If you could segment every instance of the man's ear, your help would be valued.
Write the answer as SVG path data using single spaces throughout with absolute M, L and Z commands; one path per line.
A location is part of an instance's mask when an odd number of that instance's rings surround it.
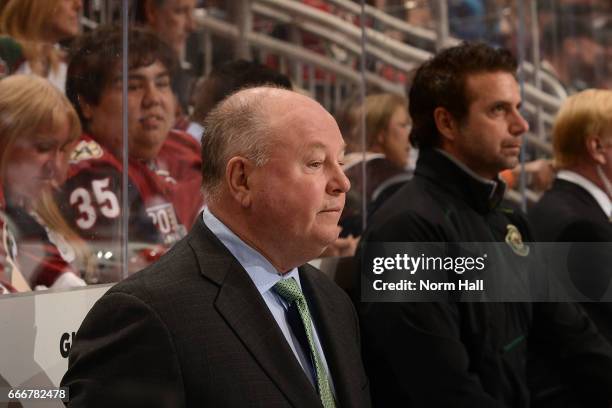
M 457 122 L 452 115 L 446 108 L 442 107 L 437 107 L 434 111 L 434 117 L 435 123 L 439 133 L 448 141 L 454 141 L 458 130 L 458 126 Z
M 249 182 L 251 181 L 249 177 L 252 173 L 255 166 L 250 160 L 240 156 L 235 156 L 229 160 L 226 166 L 226 181 L 230 196 L 234 198 L 242 207 L 246 208 L 250 207 L 252 200 L 252 187 Z
M 605 148 L 600 138 L 596 136 L 591 135 L 586 138 L 585 142 L 585 146 L 588 154 L 591 159 L 596 163 L 600 165 L 606 165 Z

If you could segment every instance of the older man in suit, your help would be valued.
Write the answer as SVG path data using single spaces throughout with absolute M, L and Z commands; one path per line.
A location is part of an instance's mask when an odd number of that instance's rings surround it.
M 610 221 L 612 213 L 612 91 L 590 89 L 571 96 L 565 101 L 558 114 L 553 129 L 553 140 L 554 158 L 559 171 L 552 188 L 546 192 L 529 213 L 529 217 L 539 241 L 552 242 L 567 242 L 569 250 L 567 266 L 571 281 L 589 302 L 582 304 L 607 339 L 612 340 L 612 303 L 599 302 L 608 290 L 612 279 L 612 253 L 609 246 L 612 241 L 612 225 Z
M 70 388 L 70 406 L 267 407 L 369 407 L 369 386 L 361 363 L 358 324 L 351 302 L 341 289 L 314 268 L 304 264 L 337 238 L 337 225 L 349 183 L 342 170 L 344 143 L 334 119 L 314 100 L 287 90 L 262 87 L 240 91 L 227 99 L 208 115 L 203 146 L 203 187 L 209 205 L 190 233 L 157 263 L 115 286 L 94 306 L 80 328 L 71 351 L 69 369 L 61 384 Z

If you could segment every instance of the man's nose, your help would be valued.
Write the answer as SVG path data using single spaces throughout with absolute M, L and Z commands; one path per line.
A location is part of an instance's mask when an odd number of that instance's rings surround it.
M 348 178 L 345 174 L 340 164 L 335 164 L 333 169 L 331 178 L 329 184 L 332 194 L 336 194 L 345 193 L 349 191 L 351 184 Z
M 525 133 L 529 130 L 529 124 L 524 118 L 518 110 L 514 113 L 511 125 L 511 133 L 516 136 L 519 136 Z

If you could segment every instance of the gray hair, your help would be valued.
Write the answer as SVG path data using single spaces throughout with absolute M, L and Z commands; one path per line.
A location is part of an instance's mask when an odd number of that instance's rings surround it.
M 232 157 L 241 156 L 253 161 L 256 166 L 262 166 L 267 162 L 272 139 L 269 134 L 271 131 L 268 111 L 263 101 L 269 96 L 267 91 L 276 90 L 272 87 L 256 88 L 265 92 L 256 94 L 249 91 L 239 91 L 228 97 L 216 106 L 207 116 L 203 124 L 205 130 L 202 140 L 202 188 L 208 202 L 213 202 L 217 200 L 223 183 L 227 164 Z

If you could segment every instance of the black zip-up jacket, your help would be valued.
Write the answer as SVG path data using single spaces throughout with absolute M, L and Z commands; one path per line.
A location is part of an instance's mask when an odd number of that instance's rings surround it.
M 514 408 L 529 407 L 531 397 L 527 379 L 527 347 L 545 345 L 556 357 L 564 371 L 563 376 L 580 391 L 592 406 L 606 406 L 612 399 L 612 348 L 603 338 L 579 306 L 569 303 L 530 303 L 524 302 L 472 303 L 449 300 L 444 302 L 362 303 L 360 309 L 365 362 L 370 380 L 374 407 L 510 407 Z M 484 181 L 439 151 L 426 149 L 421 151 L 414 178 L 374 214 L 362 239 L 360 253 L 364 254 L 372 243 L 391 242 L 505 242 L 510 224 L 517 228 L 524 242 L 532 240 L 525 218 L 501 205 L 505 186 L 500 182 Z M 509 263 L 522 262 L 509 245 L 503 259 Z

